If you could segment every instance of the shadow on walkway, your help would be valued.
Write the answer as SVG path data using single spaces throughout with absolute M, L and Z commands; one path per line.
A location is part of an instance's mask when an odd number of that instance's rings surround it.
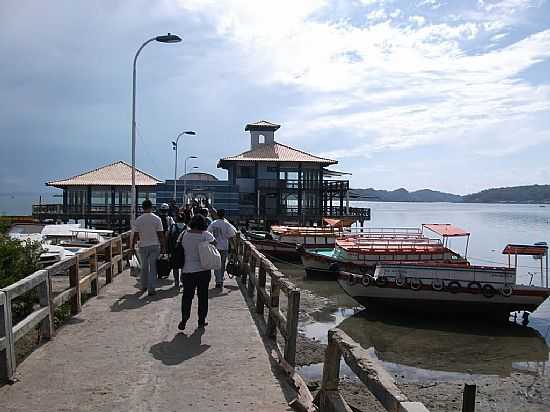
M 187 360 L 200 355 L 210 348 L 210 345 L 200 343 L 204 333 L 204 329 L 197 328 L 190 336 L 182 332 L 175 335 L 172 341 L 164 341 L 151 346 L 150 352 L 155 359 L 159 360 L 164 364 L 170 366 L 177 365 Z
M 122 296 L 112 304 L 110 308 L 112 312 L 118 312 L 126 310 L 138 309 L 151 302 L 167 298 L 171 298 L 175 297 L 179 294 L 179 290 L 173 287 L 169 289 L 157 289 L 155 296 L 148 296 L 146 292 L 137 291 L 135 294 L 127 294 Z

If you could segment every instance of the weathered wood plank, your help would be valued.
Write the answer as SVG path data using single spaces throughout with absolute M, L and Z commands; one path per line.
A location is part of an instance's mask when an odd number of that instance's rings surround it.
M 5 337 L 0 337 L 0 353 L 5 350 L 7 343 L 7 338 Z M 1 360 L 0 363 L 1 365 Z M 1 358 L 1 354 L 0 356 Z
M 327 412 L 354 412 L 345 401 L 339 392 L 335 391 L 330 391 L 320 390 L 317 395 L 315 399 L 315 403 L 318 407 L 320 411 Z
M 328 335 L 328 345 L 325 354 L 325 358 L 323 366 L 323 370 L 321 390 L 328 391 L 338 391 L 341 355 L 342 353 L 337 341 L 334 340 L 335 330 L 329 330 Z
M 408 401 L 407 397 L 397 387 L 393 378 L 384 368 L 382 364 L 368 355 L 368 352 L 341 330 L 334 329 L 329 332 L 329 347 L 331 341 L 337 344 L 347 364 L 388 411 L 399 410 L 400 403 Z
M 89 258 L 94 255 L 97 254 L 97 245 L 96 245 L 84 251 L 80 252 L 77 254 L 80 259 L 81 260 L 85 260 L 83 259 Z
M 269 326 L 269 319 L 273 319 L 274 324 L 281 334 L 285 339 L 285 341 L 288 337 L 287 330 L 286 325 L 287 327 L 287 320 L 283 313 L 282 314 L 278 306 L 276 307 L 270 308 L 269 313 L 268 324 Z
M 93 272 L 81 278 L 79 282 L 81 290 L 87 287 L 93 280 L 97 280 L 97 276 L 98 276 L 97 272 Z
M 15 350 L 13 337 L 12 320 L 11 301 L 7 295 L 4 292 L 0 291 L 0 297 L 1 301 L 0 310 L 0 337 L 4 338 L 5 345 L 5 349 L 0 350 L 0 379 L 8 381 L 12 380 L 15 374 L 16 366 Z
M 40 270 L 28 276 L 2 289 L 2 290 L 7 296 L 10 300 L 15 298 L 31 290 L 43 282 L 47 281 L 48 270 Z
M 39 325 L 41 321 L 49 316 L 49 307 L 44 307 L 35 311 L 30 314 L 24 319 L 17 324 L 13 329 L 14 342 L 16 342 L 27 333 L 34 328 Z
M 66 272 L 68 270 L 73 266 L 78 263 L 78 256 L 75 256 L 68 258 L 54 264 L 55 265 L 49 266 L 46 270 L 48 271 L 49 275 L 55 275 Z
M 264 312 L 265 303 L 268 299 L 266 296 L 267 294 L 265 290 L 266 280 L 266 272 L 265 263 L 261 260 L 258 272 L 258 281 L 256 285 L 256 313 L 257 313 L 263 316 Z
M 49 275 L 46 276 L 46 281 L 41 284 L 37 287 L 39 299 L 39 303 L 42 308 L 48 308 L 48 316 L 41 321 L 40 325 L 40 338 L 52 339 L 54 332 L 54 326 L 53 322 L 54 316 L 54 312 L 51 294 L 50 292 L 51 288 L 51 281 Z
M 298 331 L 298 322 L 300 299 L 300 291 L 295 288 L 288 293 L 288 300 L 286 330 L 287 335 L 286 340 L 284 354 L 284 358 L 290 365 L 295 366 L 296 347 L 296 343 Z
M 77 261 L 76 265 L 71 268 L 69 272 L 69 283 L 70 289 L 74 289 L 74 294 L 70 300 L 71 304 L 71 313 L 73 316 L 81 312 L 82 305 L 81 301 L 80 280 L 80 274 L 79 265 L 80 259 L 77 255 Z
M 72 288 L 67 289 L 55 296 L 52 300 L 54 307 L 56 308 L 72 300 L 72 299 L 76 294 L 76 288 L 74 287 L 70 287 Z

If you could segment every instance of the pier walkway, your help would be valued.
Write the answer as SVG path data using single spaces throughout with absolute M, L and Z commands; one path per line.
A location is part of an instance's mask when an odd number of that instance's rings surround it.
M 196 299 L 193 306 L 193 315 L 185 332 L 178 331 L 181 297 L 168 281 L 163 282 L 157 295 L 152 297 L 140 293 L 135 279 L 125 270 L 83 307 L 82 312 L 70 319 L 66 325 L 58 331 L 56 337 L 32 353 L 18 368 L 14 384 L 0 387 L 1 410 L 6 411 L 206 411 L 290 411 L 281 386 L 272 370 L 264 345 L 236 282 L 230 280 L 223 292 L 210 289 L 208 325 L 203 332 L 196 329 Z

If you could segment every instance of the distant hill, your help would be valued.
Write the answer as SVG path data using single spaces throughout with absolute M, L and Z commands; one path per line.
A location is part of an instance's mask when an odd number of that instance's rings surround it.
M 403 188 L 391 191 L 383 190 L 378 190 L 371 188 L 366 189 L 352 189 L 351 193 L 353 197 L 359 200 L 361 199 L 370 200 L 396 202 L 462 202 L 462 196 L 453 194 L 426 189 L 410 192 Z
M 373 188 L 363 189 L 351 189 L 351 198 L 358 200 L 366 200 L 396 202 L 450 202 L 457 203 L 461 202 L 476 203 L 550 203 L 550 185 L 531 185 L 527 186 L 522 186 L 495 188 L 488 189 L 475 193 L 463 196 L 426 189 L 410 192 L 403 188 L 397 189 L 392 191 L 382 190 L 377 190 Z
M 531 185 L 527 186 L 523 186 L 507 187 L 487 189 L 480 192 L 463 196 L 464 202 L 477 203 L 550 203 L 550 185 Z

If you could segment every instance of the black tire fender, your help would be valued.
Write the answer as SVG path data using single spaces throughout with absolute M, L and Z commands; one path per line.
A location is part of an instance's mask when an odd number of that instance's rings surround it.
M 410 278 L 409 280 L 409 284 L 411 289 L 417 291 L 422 289 L 423 284 L 421 280 L 417 278 Z
M 468 283 L 468 288 L 471 293 L 478 293 L 482 290 L 482 286 L 480 282 L 476 281 L 472 281 Z
M 496 293 L 496 292 L 495 288 L 492 285 L 488 284 L 484 284 L 482 288 L 482 293 L 484 297 L 489 298 L 493 297 Z
M 457 281 L 452 281 L 447 285 L 447 289 L 453 294 L 458 293 L 461 287 L 460 283 Z

